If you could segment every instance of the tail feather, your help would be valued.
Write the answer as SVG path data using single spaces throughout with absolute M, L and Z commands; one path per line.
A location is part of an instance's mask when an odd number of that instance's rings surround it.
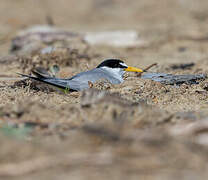
M 33 71 L 32 72 L 36 77 L 41 78 L 51 78 L 51 77 L 44 74 L 45 75 L 38 73 L 40 72 Z
M 69 91 L 69 87 L 67 87 L 61 84 L 53 82 L 48 81 L 48 80 L 53 78 L 49 77 L 48 78 L 40 75 L 41 76 L 37 77 L 32 76 L 19 73 L 16 74 L 20 75 L 24 77 L 27 77 L 34 80 L 48 84 L 53 86 L 66 90 L 64 89 L 68 89 Z

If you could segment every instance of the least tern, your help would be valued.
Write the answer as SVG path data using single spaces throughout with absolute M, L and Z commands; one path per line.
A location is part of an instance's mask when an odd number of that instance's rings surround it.
M 109 59 L 105 60 L 95 68 L 91 70 L 84 72 L 79 73 L 72 77 L 67 79 L 57 78 L 49 76 L 45 76 L 37 72 L 33 72 L 36 76 L 36 77 L 28 75 L 20 74 L 21 75 L 35 80 L 40 81 L 53 86 L 63 89 L 67 89 L 73 91 L 81 91 L 89 88 L 89 82 L 94 83 L 99 80 L 104 79 L 108 80 L 110 83 L 115 84 L 119 84 L 123 82 L 124 81 L 123 76 L 126 71 L 135 72 L 143 72 L 143 70 L 135 67 L 131 67 L 126 65 L 122 60 L 116 59 Z

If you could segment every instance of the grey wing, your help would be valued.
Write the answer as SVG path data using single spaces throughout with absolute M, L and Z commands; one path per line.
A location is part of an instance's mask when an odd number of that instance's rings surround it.
M 74 76 L 69 79 L 70 80 L 83 81 L 81 82 L 88 81 L 96 81 L 101 78 L 102 75 L 103 77 L 103 73 L 102 70 L 96 68 L 94 69 L 93 69 L 89 71 L 78 73 L 78 74 Z
M 69 79 L 69 80 L 78 81 L 84 83 L 86 83 L 88 86 L 88 81 L 92 82 L 93 83 L 94 83 L 99 80 L 102 79 L 106 79 L 113 84 L 117 84 L 121 83 L 120 81 L 111 76 L 104 70 L 99 68 L 96 68 L 89 71 L 83 72 L 82 72 L 76 75 Z
M 78 91 L 89 88 L 88 83 L 87 81 L 87 83 L 74 80 L 61 79 L 56 78 L 52 79 L 46 79 L 42 81 L 45 82 L 49 84 L 54 85 L 58 87 L 60 87 L 66 89 Z
M 91 71 L 82 72 L 78 74 L 67 80 L 68 82 L 69 87 L 71 87 L 71 88 L 79 91 L 80 90 L 88 89 L 89 87 L 88 83 L 89 81 L 93 83 L 94 83 L 100 79 L 105 78 L 105 72 L 104 72 L 101 70 L 94 68 L 96 69 L 89 70 Z
M 56 78 L 44 79 L 44 82 L 49 82 L 47 83 L 53 84 L 57 86 L 61 86 L 66 88 L 78 91 L 86 89 L 90 88 L 89 87 L 88 83 L 89 81 L 93 83 L 94 83 L 100 79 L 104 78 L 106 73 L 101 70 L 95 68 L 95 69 L 89 71 L 83 72 L 80 73 L 68 79 L 62 79 Z

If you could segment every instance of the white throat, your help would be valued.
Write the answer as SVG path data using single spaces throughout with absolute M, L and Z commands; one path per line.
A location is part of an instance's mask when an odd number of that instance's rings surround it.
M 104 67 L 100 67 L 104 70 L 107 71 L 110 76 L 112 76 L 122 82 L 124 81 L 123 78 L 123 76 L 125 72 L 122 68 L 116 68 Z

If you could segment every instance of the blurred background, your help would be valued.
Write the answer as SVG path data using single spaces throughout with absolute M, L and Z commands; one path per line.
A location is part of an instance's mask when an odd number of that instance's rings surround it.
M 195 35 L 196 36 L 202 33 L 207 33 L 208 10 L 208 2 L 203 0 L 196 1 L 194 0 L 133 0 L 129 1 L 125 0 L 87 0 L 83 1 L 71 0 L 58 0 L 60 1 L 52 0 L 1 0 L 0 5 L 0 52 L 3 53 L 7 50 L 8 42 L 6 38 L 10 38 L 18 31 L 24 28 L 39 24 L 53 24 L 56 26 L 66 28 L 73 31 L 93 31 L 116 30 L 137 30 L 140 34 L 146 38 L 164 38 L 163 36 Z

